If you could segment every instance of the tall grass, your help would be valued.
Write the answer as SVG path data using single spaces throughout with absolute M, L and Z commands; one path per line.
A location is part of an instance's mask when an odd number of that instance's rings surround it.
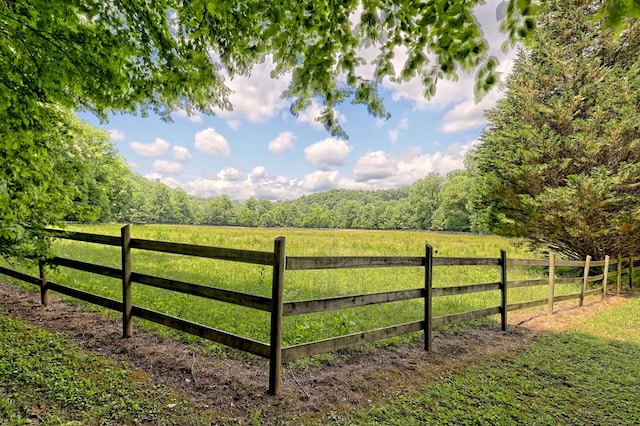
M 499 257 L 501 249 L 506 249 L 511 258 L 533 258 L 541 256 L 514 245 L 509 240 L 495 236 L 394 231 L 271 229 L 150 225 L 132 227 L 131 236 L 136 238 L 272 252 L 275 238 L 286 235 L 286 255 L 291 256 L 424 256 L 426 243 L 432 245 L 436 256 L 477 257 Z M 265 296 L 271 296 L 271 267 L 137 250 L 132 251 L 132 267 L 136 272 Z M 424 268 L 407 267 L 340 270 L 291 271 L 285 273 L 284 301 L 419 288 L 424 285 Z M 269 341 L 269 313 L 160 289 L 134 284 L 133 304 L 265 342 Z M 424 314 L 423 301 L 414 300 L 284 318 L 283 337 L 285 345 L 299 343 L 421 319 Z M 50 280 L 115 299 L 121 299 L 121 289 L 119 280 L 59 267 L 49 272 Z M 120 248 L 60 239 L 54 243 L 55 255 L 116 268 L 120 266 Z M 480 266 L 434 267 L 434 286 L 449 286 L 500 281 L 499 267 Z M 434 315 L 438 316 L 500 305 L 499 291 L 438 298 L 434 300 Z M 509 301 L 514 302 L 546 298 L 548 289 L 544 286 L 509 290 Z M 120 234 L 120 225 L 77 225 L 69 228 L 74 231 L 116 236 Z M 519 267 L 509 269 L 508 280 L 542 278 L 543 268 Z M 578 286 L 558 286 L 557 294 L 576 292 Z

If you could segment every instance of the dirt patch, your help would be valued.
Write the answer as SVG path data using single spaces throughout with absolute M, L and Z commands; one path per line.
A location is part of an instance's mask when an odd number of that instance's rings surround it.
M 136 329 L 133 338 L 123 340 L 121 321 L 65 303 L 52 296 L 49 308 L 40 305 L 39 295 L 0 281 L 0 309 L 11 316 L 61 333 L 89 351 L 124 362 L 138 376 L 151 378 L 155 384 L 168 386 L 185 396 L 191 405 L 237 419 L 238 423 L 246 423 L 251 413 L 261 409 L 266 424 L 276 424 L 281 416 L 305 415 L 360 407 L 374 403 L 398 391 L 418 388 L 454 371 L 461 371 L 469 365 L 491 356 L 507 356 L 523 349 L 541 330 L 564 331 L 581 319 L 621 302 L 623 297 L 611 297 L 600 303 L 590 302 L 580 309 L 574 309 L 575 304 L 559 306 L 552 317 L 536 312 L 510 313 L 508 331 L 503 333 L 497 325 L 474 326 L 463 334 L 434 334 L 434 351 L 425 353 L 422 342 L 398 346 L 353 349 L 339 352 L 305 369 L 284 366 L 282 377 L 282 394 L 276 397 L 268 395 L 268 363 L 263 359 L 238 354 L 227 358 L 204 355 L 197 347 L 162 338 L 155 334 Z

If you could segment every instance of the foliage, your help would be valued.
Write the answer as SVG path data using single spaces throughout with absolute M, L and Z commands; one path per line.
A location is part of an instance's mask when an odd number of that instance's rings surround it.
M 409 198 L 415 210 L 415 219 L 419 229 L 432 229 L 432 218 L 433 214 L 438 207 L 440 200 L 440 193 L 445 180 L 442 176 L 436 173 L 431 173 L 424 178 L 416 182 L 410 189 L 410 193 Z
M 397 81 L 419 78 L 427 98 L 434 95 L 438 80 L 456 78 L 459 72 L 476 72 L 476 92 L 479 96 L 497 83 L 496 59 L 488 56 L 488 46 L 471 10 L 483 0 L 438 0 L 426 2 L 407 0 L 334 2 L 330 0 L 224 3 L 212 0 L 173 0 L 114 2 L 78 0 L 0 0 L 0 130 L 5 159 L 0 170 L 0 200 L 3 209 L 0 254 L 18 254 L 21 246 L 35 246 L 39 252 L 46 252 L 47 241 L 38 230 L 63 218 L 70 197 L 79 197 L 77 205 L 85 207 L 92 202 L 104 207 L 104 199 L 94 200 L 94 184 L 103 180 L 98 175 L 84 183 L 86 194 L 60 194 L 44 180 L 52 178 L 49 166 L 37 164 L 55 156 L 68 144 L 66 119 L 58 112 L 62 110 L 88 110 L 105 119 L 109 112 L 156 113 L 168 121 L 175 110 L 213 112 L 216 108 L 230 109 L 224 78 L 251 73 L 253 66 L 271 56 L 273 63 L 272 77 L 291 75 L 291 85 L 283 95 L 292 101 L 291 112 L 296 115 L 318 97 L 325 108 L 319 119 L 332 134 L 345 136 L 334 108 L 345 100 L 364 105 L 373 116 L 388 116 L 377 87 L 386 78 Z M 531 33 L 537 6 L 529 0 L 509 0 L 505 7 L 504 26 L 512 42 Z M 637 5 L 628 0 L 623 7 L 611 7 L 612 0 L 602 10 L 602 18 L 619 29 L 624 16 L 637 13 Z M 376 55 L 373 75 L 363 75 L 362 50 L 372 47 Z M 392 63 L 398 49 L 407 53 L 401 69 L 395 70 Z M 154 211 L 158 219 L 167 220 L 174 212 Z M 255 223 L 253 215 L 244 211 L 243 220 Z M 179 220 L 188 221 L 189 211 L 181 211 Z M 14 196 L 13 186 L 23 187 L 21 196 Z M 51 207 L 48 211 L 32 207 L 37 203 Z M 125 207 L 127 201 L 120 198 L 118 207 Z M 103 221 L 110 214 L 102 207 Z M 78 211 L 70 214 L 81 218 L 84 213 Z M 115 190 L 122 196 L 124 186 Z M 165 209 L 158 204 L 146 207 Z M 158 192 L 157 200 L 167 196 Z
M 457 172 L 452 172 L 448 178 L 443 184 L 439 197 L 440 201 L 432 216 L 432 225 L 431 229 L 442 231 L 455 231 L 462 232 L 472 230 L 473 213 L 471 211 L 471 197 L 472 177 L 466 172 L 461 171 Z
M 74 114 L 56 107 L 49 107 L 42 112 L 46 114 L 45 133 L 36 128 L 22 129 L 12 129 L 11 113 L 8 120 L 0 124 L 0 132 L 3 136 L 3 142 L 0 147 L 0 253 L 4 256 L 26 257 L 43 256 L 47 251 L 48 241 L 40 236 L 40 231 L 45 225 L 58 222 L 65 217 L 76 220 L 96 220 L 108 217 L 111 209 L 110 202 L 118 198 L 116 192 L 120 174 L 126 167 L 121 159 L 117 157 L 106 133 L 93 128 L 76 118 Z
M 489 126 L 482 136 L 482 142 L 470 158 L 478 176 L 476 210 L 492 230 L 503 235 L 524 237 L 537 244 L 576 258 L 590 255 L 596 258 L 632 251 L 640 242 L 640 217 L 638 208 L 640 165 L 640 126 L 637 119 L 640 107 L 640 42 L 638 21 L 634 21 L 616 38 L 609 37 L 590 16 L 591 1 L 548 1 L 548 7 L 541 15 L 533 49 L 520 53 L 507 84 L 507 97 L 488 115 Z
M 132 171 L 123 172 L 123 186 L 130 196 L 121 202 L 115 202 L 110 219 L 122 222 L 132 222 L 216 225 L 220 226 L 330 228 L 353 229 L 428 229 L 448 231 L 477 231 L 481 229 L 472 225 L 471 213 L 465 200 L 469 199 L 469 184 L 453 186 L 452 177 L 459 181 L 465 179 L 453 173 L 446 178 L 433 173 L 407 188 L 369 191 L 337 189 L 305 196 L 294 200 L 274 202 L 251 198 L 243 202 L 233 200 L 225 195 L 205 200 L 192 197 L 180 189 L 170 189 L 160 182 L 148 180 Z M 441 217 L 436 226 L 432 224 L 431 217 L 436 210 Z M 447 194 L 440 203 L 440 192 L 447 188 Z

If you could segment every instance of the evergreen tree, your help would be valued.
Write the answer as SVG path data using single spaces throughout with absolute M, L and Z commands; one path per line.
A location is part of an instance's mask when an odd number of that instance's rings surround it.
M 477 174 L 475 208 L 480 218 L 496 233 L 526 238 L 535 244 L 555 250 L 575 258 L 591 255 L 596 258 L 637 250 L 640 241 L 640 38 L 638 22 L 634 21 L 616 37 L 611 37 L 591 15 L 594 2 L 579 0 L 547 1 L 547 8 L 542 12 L 532 48 L 519 54 L 507 85 L 507 95 L 488 116 L 489 126 L 481 136 L 482 143 L 470 157 Z

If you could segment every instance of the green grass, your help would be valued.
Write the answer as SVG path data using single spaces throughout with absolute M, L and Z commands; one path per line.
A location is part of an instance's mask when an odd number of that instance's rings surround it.
M 469 366 L 461 373 L 448 372 L 433 383 L 423 388 L 386 389 L 386 400 L 377 400 L 358 410 L 305 414 L 292 414 L 276 420 L 263 416 L 263 409 L 255 410 L 245 424 L 274 424 L 407 425 L 442 424 L 506 425 L 517 424 L 546 425 L 631 425 L 640 423 L 640 349 L 639 334 L 633 332 L 640 324 L 640 297 L 636 297 L 576 324 L 576 331 L 540 337 L 518 354 L 510 356 L 495 356 Z M 175 425 L 234 424 L 234 420 L 221 417 L 219 413 L 193 408 L 184 397 L 166 388 L 154 386 L 144 374 L 128 371 L 121 365 L 84 351 L 61 336 L 7 317 L 0 311 L 0 424 L 9 426 L 32 424 L 56 425 L 144 424 Z M 224 410 L 224 407 L 211 407 L 211 410 Z
M 286 253 L 290 256 L 423 256 L 427 242 L 437 251 L 436 256 L 477 257 L 499 257 L 501 249 L 507 249 L 509 257 L 524 258 L 541 257 L 513 245 L 507 239 L 491 236 L 394 231 L 267 229 L 147 225 L 132 227 L 132 237 L 137 238 L 273 252 L 274 239 L 281 235 L 286 236 Z M 271 291 L 271 267 L 135 250 L 132 254 L 133 271 L 270 297 Z M 285 273 L 285 301 L 418 288 L 424 285 L 424 269 L 418 268 L 384 268 L 341 270 L 289 271 Z M 134 284 L 133 297 L 134 304 L 265 342 L 269 340 L 269 318 L 268 313 L 150 287 Z M 424 312 L 422 300 L 407 301 L 284 318 L 283 327 L 284 344 L 289 345 L 422 319 Z M 50 280 L 118 300 L 122 297 L 119 280 L 59 267 L 49 273 Z M 59 239 L 54 246 L 56 255 L 119 268 L 120 260 L 119 248 Z M 499 281 L 499 267 L 466 267 L 435 267 L 434 272 L 434 286 L 448 286 Z M 443 315 L 496 306 L 500 303 L 500 292 L 492 292 L 439 298 L 434 301 L 434 316 Z M 547 298 L 547 287 L 510 289 L 509 303 Z M 121 228 L 116 225 L 82 225 L 69 228 L 76 231 L 118 236 Z M 509 280 L 539 278 L 545 273 L 540 268 L 520 267 L 509 270 Z M 557 294 L 575 293 L 579 287 L 572 285 L 557 287 Z M 138 321 L 142 326 L 163 330 L 157 326 Z
M 450 425 L 472 424 L 477 425 L 514 425 L 518 424 L 537 425 L 625 425 L 640 424 L 640 332 L 640 298 L 636 297 L 619 306 L 612 308 L 577 325 L 577 330 L 559 335 L 547 335 L 539 338 L 521 353 L 512 357 L 497 357 L 467 368 L 463 374 L 449 374 L 426 388 L 397 391 L 385 402 L 353 414 L 333 412 L 329 416 L 333 423 L 345 425 L 420 425 L 427 424 Z
M 166 424 L 184 424 L 189 417 L 189 424 L 211 424 L 210 414 L 197 415 L 202 422 L 193 423 L 193 409 L 186 404 L 184 398 L 168 389 L 156 386 L 142 373 L 134 374 L 114 362 L 85 352 L 61 336 L 7 317 L 0 311 L 0 424 L 6 426 L 31 424 L 60 425 Z

